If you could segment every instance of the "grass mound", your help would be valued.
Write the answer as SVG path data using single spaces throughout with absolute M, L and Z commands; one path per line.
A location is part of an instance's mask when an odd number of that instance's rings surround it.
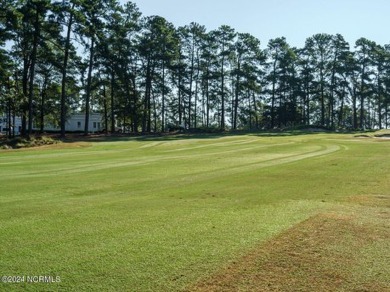
M 355 135 L 356 138 L 390 138 L 390 130 L 388 130 L 384 129 L 384 130 L 373 131 L 369 131 L 361 133 Z
M 377 132 L 376 132 L 374 136 L 380 138 L 390 138 L 390 130 L 381 130 Z

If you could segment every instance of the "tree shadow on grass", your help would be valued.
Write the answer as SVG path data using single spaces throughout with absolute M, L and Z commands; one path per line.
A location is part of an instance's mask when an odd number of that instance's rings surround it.
M 61 141 L 67 143 L 78 142 L 105 142 L 147 141 L 151 142 L 158 141 L 170 141 L 198 139 L 218 139 L 226 137 L 235 136 L 273 137 L 282 137 L 325 134 L 357 134 L 362 132 L 346 131 L 332 131 L 320 128 L 306 128 L 308 129 L 288 130 L 270 130 L 242 131 L 224 131 L 213 132 L 189 131 L 166 133 L 140 133 L 118 134 L 93 134 L 86 136 L 83 134 L 68 134 L 65 139 Z

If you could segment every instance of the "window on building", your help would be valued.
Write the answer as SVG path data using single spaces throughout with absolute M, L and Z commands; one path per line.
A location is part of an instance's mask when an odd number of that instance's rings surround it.
M 81 122 L 79 120 L 77 123 L 77 128 L 81 128 Z
M 96 128 L 97 126 L 97 123 L 95 122 L 93 122 L 93 128 L 97 129 Z
M 99 121 L 97 124 L 98 129 L 100 130 L 101 125 Z

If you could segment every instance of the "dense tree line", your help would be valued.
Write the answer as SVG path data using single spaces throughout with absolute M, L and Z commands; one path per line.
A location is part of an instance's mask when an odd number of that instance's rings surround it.
M 157 132 L 176 127 L 195 128 L 268 129 L 302 125 L 316 125 L 325 127 L 357 129 L 389 127 L 390 81 L 390 45 L 382 46 L 364 38 L 357 40 L 352 50 L 342 35 L 317 34 L 308 38 L 303 48 L 291 47 L 283 37 L 270 40 L 266 48 L 261 50 L 259 39 L 249 34 L 236 32 L 232 27 L 223 25 L 211 32 L 197 22 L 178 28 L 160 16 L 143 17 L 136 5 L 130 2 L 122 6 L 114 0 L 2 0 L 0 7 L 0 111 L 8 116 L 10 123 L 15 116 L 22 116 L 22 134 L 30 135 L 34 124 L 43 130 L 45 123 L 57 124 L 65 136 L 65 120 L 74 111 L 86 112 L 85 133 L 88 129 L 88 116 L 91 111 L 103 113 L 106 131 L 115 131 L 115 125 L 120 125 L 130 132 Z

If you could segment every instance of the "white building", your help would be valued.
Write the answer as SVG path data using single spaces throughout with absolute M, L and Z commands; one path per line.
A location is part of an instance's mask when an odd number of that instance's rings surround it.
M 70 132 L 83 131 L 84 131 L 85 125 L 85 114 L 73 114 L 67 121 L 65 126 L 65 130 Z M 101 114 L 97 113 L 90 113 L 89 118 L 88 132 L 98 132 L 102 130 L 103 130 L 103 121 L 102 123 L 103 118 Z
M 66 132 L 83 132 L 85 125 L 85 114 L 72 114 L 66 122 L 65 127 Z M 103 118 L 101 114 L 97 113 L 91 113 L 89 116 L 89 120 L 88 131 L 93 133 L 98 132 L 103 130 Z M 15 117 L 15 120 L 11 119 L 11 126 L 12 130 L 15 129 L 15 135 L 19 135 L 21 130 L 22 122 L 20 117 Z M 8 127 L 9 125 L 7 116 L 0 116 L 0 133 L 4 134 L 8 132 Z M 51 124 L 47 123 L 44 128 L 44 131 L 59 132 L 60 128 Z M 39 130 L 39 127 L 34 127 L 33 130 Z
M 14 131 L 15 135 L 19 135 L 22 125 L 22 119 L 19 117 L 14 117 L 16 118 L 11 117 L 11 129 L 12 133 Z M 9 127 L 8 116 L 4 115 L 5 116 L 0 116 L 0 133 L 6 133 L 9 131 L 8 128 Z

